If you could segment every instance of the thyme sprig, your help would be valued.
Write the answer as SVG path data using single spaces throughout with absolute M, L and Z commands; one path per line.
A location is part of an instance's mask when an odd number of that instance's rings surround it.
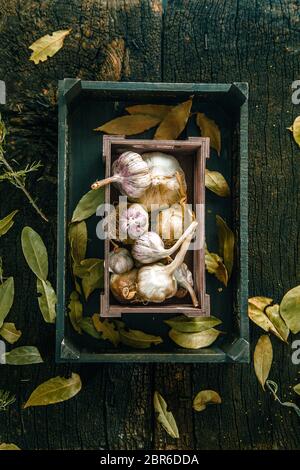
M 0 390 L 0 411 L 6 411 L 9 406 L 13 404 L 16 400 L 16 397 L 8 391 L 2 390 Z

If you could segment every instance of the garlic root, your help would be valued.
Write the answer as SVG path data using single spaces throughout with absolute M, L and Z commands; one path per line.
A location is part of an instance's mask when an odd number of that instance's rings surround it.
M 183 264 L 177 268 L 174 274 L 174 276 L 176 279 L 179 286 L 187 290 L 191 296 L 194 307 L 198 307 L 199 303 L 195 292 L 193 288 L 193 281 L 192 274 L 185 263 L 181 263 Z

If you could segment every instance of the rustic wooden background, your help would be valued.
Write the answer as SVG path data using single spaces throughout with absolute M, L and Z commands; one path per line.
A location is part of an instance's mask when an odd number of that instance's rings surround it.
M 81 374 L 84 390 L 73 400 L 59 405 L 21 410 L 21 405 L 37 385 L 50 377 L 68 372 L 68 366 L 56 366 L 54 360 L 54 326 L 45 325 L 37 308 L 34 276 L 25 264 L 20 247 L 20 233 L 23 225 L 30 225 L 41 234 L 48 247 L 51 272 L 50 280 L 55 283 L 56 223 L 57 111 L 55 101 L 57 80 L 67 76 L 94 79 L 184 82 L 216 82 L 247 81 L 250 85 L 249 197 L 250 209 L 250 294 L 271 296 L 278 302 L 285 291 L 299 283 L 300 153 L 286 129 L 300 110 L 291 101 L 291 83 L 300 76 L 300 5 L 298 0 L 265 0 L 253 2 L 244 0 L 52 0 L 0 0 L 0 79 L 7 80 L 8 104 L 5 116 L 10 129 L 9 155 L 22 165 L 40 159 L 44 166 L 39 173 L 31 177 L 29 187 L 50 219 L 49 225 L 39 219 L 18 190 L 6 184 L 0 184 L 0 216 L 16 208 L 20 209 L 14 228 L 1 241 L 1 252 L 6 273 L 15 277 L 16 297 L 11 318 L 23 332 L 22 344 L 37 345 L 46 359 L 46 364 L 20 367 L 0 366 L 0 387 L 16 393 L 18 402 L 0 416 L 0 442 L 13 442 L 25 449 L 294 449 L 300 446 L 299 419 L 286 408 L 281 407 L 257 384 L 252 365 L 86 365 L 71 368 Z M 282 398 L 292 398 L 291 386 L 299 381 L 299 368 L 291 364 L 291 346 L 281 344 L 272 337 L 275 355 L 271 378 L 278 382 Z M 73 29 L 62 50 L 53 58 L 36 66 L 29 59 L 29 44 L 44 34 L 69 27 Z M 171 439 L 155 423 L 152 400 L 154 390 L 159 390 L 167 400 L 177 420 L 181 436 L 177 442 Z M 219 390 L 224 403 L 197 414 L 192 411 L 191 402 L 195 392 L 205 388 Z M 253 327 L 252 344 L 261 333 Z

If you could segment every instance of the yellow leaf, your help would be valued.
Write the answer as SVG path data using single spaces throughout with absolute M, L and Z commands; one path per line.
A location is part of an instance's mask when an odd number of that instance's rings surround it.
M 197 333 L 185 333 L 179 332 L 172 328 L 169 332 L 169 337 L 178 345 L 184 348 L 191 349 L 195 349 L 204 348 L 210 346 L 217 339 L 221 332 L 213 328 Z
M 293 391 L 294 390 L 296 394 L 300 395 L 300 383 L 299 383 L 293 387 Z
M 277 308 L 277 306 L 271 306 L 272 298 L 260 297 L 259 296 L 248 299 L 248 315 L 251 320 L 257 325 L 265 331 L 272 333 L 280 339 L 286 342 L 285 336 L 286 334 L 282 326 L 278 326 L 279 322 L 278 318 L 276 317 L 276 313 L 273 307 Z M 268 315 L 264 312 L 268 310 Z M 281 332 L 277 329 L 280 328 Z
M 234 245 L 235 241 L 233 233 L 224 220 L 218 215 L 216 215 L 216 220 L 218 229 L 219 247 L 219 252 L 223 260 L 228 273 L 228 278 L 230 278 L 232 271 L 234 255 Z
M 145 114 L 157 117 L 157 118 L 164 119 L 166 115 L 170 112 L 173 107 L 171 106 L 166 105 L 150 104 L 146 104 L 144 105 L 136 105 L 125 108 L 128 113 L 131 114 Z
M 192 99 L 190 99 L 172 108 L 170 112 L 165 117 L 156 131 L 153 139 L 162 140 L 173 140 L 177 139 L 186 126 L 189 116 L 192 104 Z
M 97 331 L 97 332 L 101 334 L 101 339 L 108 340 L 116 347 L 119 344 L 120 340 L 120 334 L 115 328 L 114 324 L 110 322 L 109 322 L 108 318 L 103 321 L 101 321 L 99 315 L 95 313 L 92 317 L 92 319 L 94 326 Z
M 262 335 L 259 339 L 254 352 L 254 366 L 256 375 L 258 380 L 262 386 L 265 391 L 265 384 L 270 372 L 271 367 L 273 359 L 273 351 L 272 344 L 268 335 Z
M 221 257 L 218 254 L 214 253 L 210 253 L 206 247 L 205 258 L 205 263 L 206 269 L 210 274 L 214 274 L 218 280 L 224 284 L 226 288 L 227 287 L 228 281 L 228 273 L 226 268 Z
M 30 57 L 30 61 L 31 59 L 37 65 L 40 61 L 42 62 L 46 61 L 48 57 L 52 57 L 62 48 L 64 41 L 65 37 L 71 33 L 71 29 L 66 30 L 61 30 L 54 32 L 50 35 L 48 34 L 40 38 L 36 41 L 29 47 L 33 52 Z
M 108 134 L 119 135 L 132 135 L 139 134 L 157 125 L 161 120 L 159 117 L 149 115 L 141 114 L 135 114 L 131 115 L 128 115 L 116 118 L 93 130 L 100 131 Z
M 292 126 L 289 128 L 287 129 L 290 130 L 293 134 L 293 136 L 295 141 L 298 145 L 300 148 L 300 116 L 297 116 L 294 121 Z
M 280 314 L 280 308 L 278 304 L 277 304 L 270 306 L 266 307 L 265 312 L 267 316 L 272 323 L 278 334 L 276 335 L 286 343 L 290 332 L 289 328 L 284 321 Z
M 179 437 L 179 433 L 177 425 L 174 417 L 172 412 L 168 410 L 167 404 L 162 396 L 155 390 L 153 402 L 154 406 L 154 409 L 156 413 L 157 420 L 169 435 L 177 440 Z
M 293 334 L 296 334 L 300 332 L 300 284 L 287 292 L 284 296 L 280 304 L 280 314 L 283 319 Z
M 3 450 L 1 451 L 10 450 L 14 451 L 18 450 L 21 450 L 18 446 L 12 443 L 3 443 L 1 444 L 0 445 L 0 451 Z
M 204 137 L 209 137 L 210 139 L 210 146 L 216 150 L 219 157 L 220 154 L 221 148 L 221 136 L 219 128 L 213 120 L 208 118 L 204 113 L 197 113 L 196 122 L 201 131 L 201 136 Z
M 21 337 L 22 333 L 20 330 L 17 330 L 14 323 L 10 323 L 4 322 L 2 327 L 0 329 L 0 334 L 8 343 L 13 344 L 18 341 L 19 338 Z
M 215 171 L 211 171 L 207 169 L 205 169 L 205 184 L 206 188 L 207 188 L 219 196 L 223 197 L 227 197 L 230 196 L 230 189 L 227 182 L 221 173 Z
M 80 325 L 80 323 L 83 317 L 83 307 L 79 299 L 79 294 L 75 291 L 74 291 L 70 294 L 70 298 L 68 306 L 69 312 L 69 317 L 74 330 L 81 334 L 82 332 Z
M 193 408 L 197 411 L 202 411 L 207 408 L 206 407 L 207 404 L 221 404 L 222 401 L 220 395 L 216 392 L 212 390 L 201 390 L 195 397 L 193 401 Z

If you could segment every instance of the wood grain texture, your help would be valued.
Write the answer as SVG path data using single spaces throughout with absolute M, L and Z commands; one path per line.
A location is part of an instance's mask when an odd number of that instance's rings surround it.
M 275 404 L 268 393 L 263 393 L 251 365 L 107 365 L 55 366 L 54 361 L 54 326 L 44 324 L 37 306 L 34 277 L 27 267 L 21 251 L 20 236 L 22 227 L 27 223 L 40 233 L 48 249 L 50 264 L 50 281 L 54 284 L 56 241 L 56 187 L 57 123 L 55 97 L 57 80 L 66 77 L 79 77 L 92 80 L 105 79 L 193 82 L 215 82 L 248 81 L 250 85 L 250 287 L 252 295 L 268 295 L 279 301 L 285 291 L 299 283 L 299 191 L 299 151 L 286 130 L 298 112 L 291 102 L 291 83 L 299 75 L 300 55 L 292 51 L 300 47 L 299 4 L 289 0 L 252 2 L 244 0 L 168 0 L 163 16 L 161 0 L 71 0 L 67 2 L 28 0 L 0 0 L 0 78 L 7 81 L 8 104 L 5 116 L 11 133 L 8 144 L 9 155 L 22 165 L 34 160 L 42 160 L 43 168 L 29 179 L 29 187 L 50 219 L 49 225 L 39 220 L 20 192 L 6 184 L 0 187 L 0 216 L 19 208 L 14 227 L 0 242 L 6 276 L 14 274 L 17 294 L 10 318 L 24 333 L 19 343 L 38 346 L 46 364 L 20 367 L 1 366 L 0 387 L 17 394 L 18 402 L 0 417 L 0 442 L 14 442 L 24 449 L 159 449 L 164 448 L 199 449 L 297 449 L 300 444 L 297 417 Z M 38 384 L 58 374 L 69 374 L 71 370 L 80 374 L 83 382 L 83 391 L 71 401 L 45 408 L 21 410 L 21 406 Z M 298 369 L 291 364 L 291 348 L 273 338 L 274 362 L 270 377 L 278 382 L 282 398 L 292 398 L 291 385 L 299 382 Z M 28 46 L 41 35 L 73 26 L 74 33 L 66 39 L 65 47 L 50 60 L 37 66 L 30 62 Z M 158 390 L 165 398 L 178 423 L 180 439 L 173 441 L 155 423 L 152 400 L 154 390 Z M 201 413 L 192 412 L 192 399 L 199 390 L 210 388 L 219 391 L 223 401 L 222 405 L 210 406 Z M 256 343 L 259 332 L 255 326 L 251 342 Z

